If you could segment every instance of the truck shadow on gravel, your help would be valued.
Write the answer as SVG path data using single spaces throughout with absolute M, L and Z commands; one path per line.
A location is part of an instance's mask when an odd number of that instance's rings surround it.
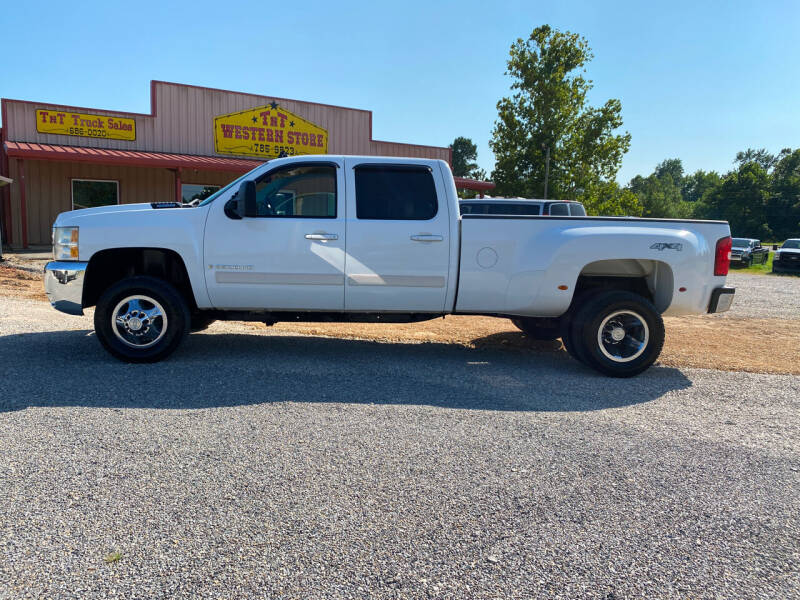
M 690 380 L 678 369 L 656 366 L 632 379 L 608 379 L 568 358 L 563 351 L 506 349 L 494 347 L 471 349 L 455 344 L 431 343 L 388 343 L 295 335 L 193 334 L 169 360 L 151 365 L 126 364 L 113 359 L 101 347 L 91 331 L 72 331 L 0 335 L 0 412 L 35 407 L 72 406 L 130 408 L 199 409 L 276 402 L 321 402 L 423 405 L 448 408 L 506 411 L 592 411 L 644 403 L 692 385 Z

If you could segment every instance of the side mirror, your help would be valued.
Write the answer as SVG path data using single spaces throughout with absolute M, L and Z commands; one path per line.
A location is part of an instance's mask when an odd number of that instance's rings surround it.
M 238 193 L 236 213 L 241 217 L 257 217 L 256 189 L 255 181 L 250 180 L 246 180 L 241 183 Z

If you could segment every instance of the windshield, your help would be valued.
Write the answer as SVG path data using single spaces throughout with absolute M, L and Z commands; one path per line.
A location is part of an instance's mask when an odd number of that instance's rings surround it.
M 782 246 L 783 249 L 800 249 L 800 240 L 787 240 Z
M 745 248 L 749 247 L 750 243 L 749 239 L 738 238 L 734 238 L 732 241 L 732 246 L 734 247 L 741 248 Z
M 209 204 L 222 194 L 234 186 L 239 184 L 243 180 L 251 173 L 248 172 L 233 181 L 202 201 L 202 202 L 197 205 L 198 207 L 205 206 Z

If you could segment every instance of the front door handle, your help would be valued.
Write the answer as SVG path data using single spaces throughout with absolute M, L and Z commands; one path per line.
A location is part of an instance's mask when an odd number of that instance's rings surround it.
M 310 240 L 323 241 L 327 241 L 338 240 L 338 235 L 329 233 L 314 233 L 312 234 L 305 234 L 304 238 Z
M 441 235 L 423 234 L 411 235 L 410 239 L 414 241 L 425 242 L 436 242 L 443 241 L 443 236 Z

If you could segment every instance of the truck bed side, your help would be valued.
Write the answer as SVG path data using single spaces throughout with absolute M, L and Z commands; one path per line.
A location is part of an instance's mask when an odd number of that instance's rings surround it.
M 706 313 L 712 290 L 725 284 L 725 277 L 714 276 L 716 240 L 730 235 L 728 223 L 719 221 L 697 221 L 616 217 L 511 217 L 487 215 L 465 215 L 461 221 L 460 273 L 455 312 L 552 317 L 562 315 L 568 308 L 576 291 L 600 277 L 612 281 L 643 284 L 660 313 L 669 315 Z

